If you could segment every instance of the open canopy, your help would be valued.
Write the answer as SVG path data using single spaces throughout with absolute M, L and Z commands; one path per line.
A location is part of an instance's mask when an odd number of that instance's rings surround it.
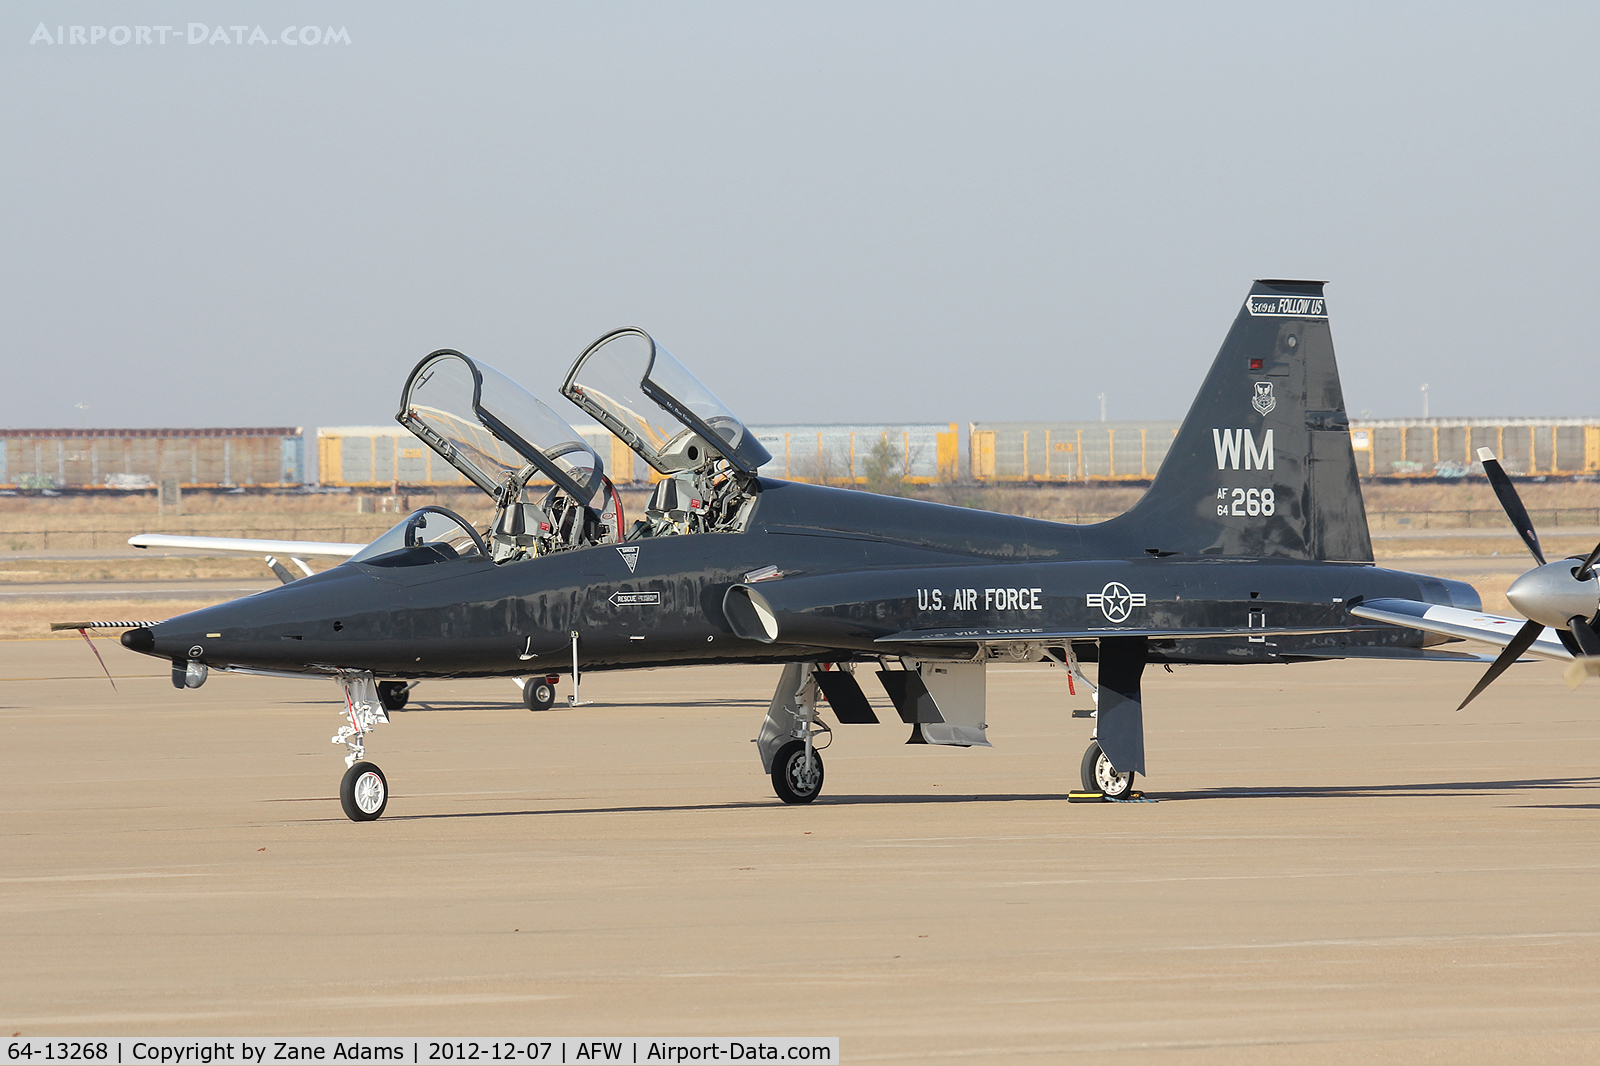
M 592 501 L 603 480 L 603 465 L 599 457 L 573 428 L 517 383 L 487 365 L 452 350 L 440 350 L 422 360 L 406 381 L 397 420 L 498 501 L 510 475 L 519 474 L 529 463 L 586 506 Z
M 772 456 L 719 399 L 644 331 L 632 327 L 613 331 L 600 338 L 580 356 L 567 376 L 560 392 L 629 445 L 659 472 L 668 473 L 700 465 L 699 441 L 703 441 L 739 470 L 752 474 Z

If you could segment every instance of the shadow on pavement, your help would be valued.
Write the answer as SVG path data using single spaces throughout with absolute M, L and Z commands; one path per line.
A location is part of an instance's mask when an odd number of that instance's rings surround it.
M 1431 798 L 1532 790 L 1585 788 L 1600 785 L 1600 776 L 1560 778 L 1351 786 L 1298 786 L 1222 787 L 1181 792 L 1153 793 L 1154 798 L 1168 801 L 1297 797 L 1326 798 L 1396 797 L 1414 796 Z
M 385 814 L 384 821 L 541 816 L 547 815 L 665 813 L 755 810 L 780 808 L 786 806 L 774 796 L 763 800 L 697 804 L 562 808 L 539 810 L 483 811 L 406 815 Z M 1065 796 L 1059 793 L 974 795 L 957 793 L 949 795 L 822 796 L 811 806 L 822 807 L 866 805 L 980 803 L 1044 801 L 1065 802 Z
M 1305 786 L 1213 789 L 1149 794 L 1149 799 L 1158 802 L 1285 798 L 1443 798 L 1534 790 L 1563 790 L 1600 786 L 1600 777 L 1570 777 L 1564 778 L 1358 786 Z M 694 812 L 765 810 L 786 806 L 775 797 L 756 800 L 721 803 L 699 803 L 450 812 L 423 814 L 386 814 L 384 822 L 611 814 L 670 814 Z M 1067 803 L 1066 794 L 1058 792 L 1034 794 L 974 794 L 957 792 L 946 795 L 917 794 L 821 796 L 813 803 L 817 807 L 843 807 L 879 805 L 958 804 L 1034 802 Z M 1600 809 L 1600 803 L 1590 804 L 1531 804 L 1519 806 L 1555 809 Z M 310 797 L 269 802 L 312 801 Z

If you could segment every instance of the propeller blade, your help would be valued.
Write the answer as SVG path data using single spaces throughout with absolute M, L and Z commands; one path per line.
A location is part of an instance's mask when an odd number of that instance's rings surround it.
M 1596 547 L 1584 561 L 1574 576 L 1581 581 L 1586 580 L 1593 571 L 1596 561 L 1600 559 L 1600 543 L 1597 543 Z
M 1464 708 L 1497 678 L 1529 648 L 1545 627 L 1541 623 L 1529 620 L 1521 627 L 1510 642 L 1491 665 L 1473 689 L 1458 707 L 1458 711 Z
M 1600 657 L 1584 656 L 1577 656 L 1564 672 L 1564 678 L 1570 690 L 1575 690 L 1587 677 L 1600 676 Z
M 1537 562 L 1542 566 L 1546 562 L 1529 516 L 1512 482 L 1490 449 L 1480 447 L 1478 455 L 1490 483 L 1505 512 Z
M 1593 657 L 1600 657 L 1600 638 L 1588 620 L 1580 616 L 1576 616 L 1569 621 L 1569 627 L 1583 655 Z
M 1587 677 L 1600 676 L 1600 635 L 1597 635 L 1590 621 L 1577 615 L 1569 621 L 1569 628 L 1580 650 L 1574 652 L 1574 661 L 1563 674 L 1569 689 L 1576 689 Z

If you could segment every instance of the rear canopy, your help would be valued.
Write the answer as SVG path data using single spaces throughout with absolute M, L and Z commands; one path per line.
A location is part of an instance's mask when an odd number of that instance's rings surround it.
M 644 331 L 630 327 L 607 333 L 582 353 L 566 377 L 561 392 L 630 447 L 661 474 L 699 466 L 702 457 L 695 453 L 697 437 L 737 469 L 751 476 L 772 457 L 740 420 L 702 383 Z

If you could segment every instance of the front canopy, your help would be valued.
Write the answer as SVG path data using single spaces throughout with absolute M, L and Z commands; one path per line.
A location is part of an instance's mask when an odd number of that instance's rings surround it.
M 415 566 L 469 557 L 488 557 L 482 539 L 467 521 L 449 510 L 434 506 L 427 506 L 413 512 L 350 558 L 348 562 L 366 562 L 382 566 Z
M 499 502 L 508 480 L 531 464 L 581 503 L 589 505 L 602 483 L 603 465 L 599 457 L 573 428 L 517 383 L 487 365 L 452 350 L 440 350 L 424 358 L 406 381 L 397 420 Z
M 700 465 L 695 438 L 705 442 L 737 469 L 752 474 L 772 457 L 730 410 L 704 385 L 644 331 L 626 327 L 604 335 L 579 357 L 562 386 L 561 392 L 636 451 L 659 472 L 668 473 Z

